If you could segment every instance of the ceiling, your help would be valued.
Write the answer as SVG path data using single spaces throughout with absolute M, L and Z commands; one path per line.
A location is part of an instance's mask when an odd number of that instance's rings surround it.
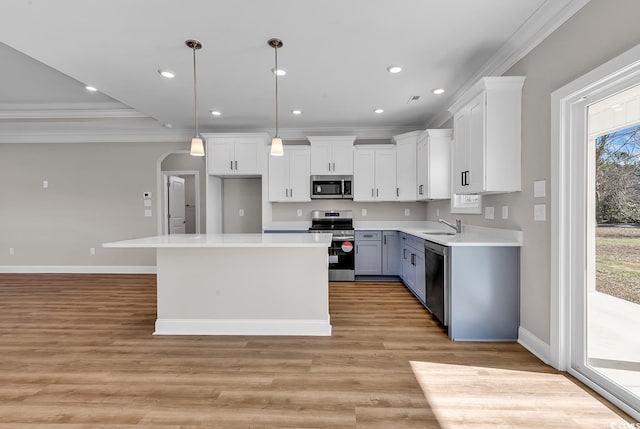
M 335 0 L 311 1 L 289 0 L 194 0 L 177 2 L 169 0 L 2 0 L 0 19 L 0 60 L 3 67 L 0 83 L 0 141 L 67 141 L 74 138 L 99 141 L 125 139 L 161 139 L 193 133 L 192 51 L 183 43 L 192 37 L 202 42 L 204 48 L 197 52 L 198 74 L 198 118 L 202 132 L 265 131 L 273 133 L 275 119 L 274 52 L 266 40 L 278 36 L 285 44 L 278 52 L 279 64 L 288 74 L 279 79 L 280 121 L 283 138 L 297 138 L 309 134 L 341 132 L 371 138 L 442 124 L 457 94 L 469 87 L 479 76 L 501 74 L 589 0 Z M 170 69 L 177 74 L 173 80 L 161 78 L 157 69 Z M 402 65 L 403 72 L 393 75 L 385 69 L 390 65 Z M 86 83 L 100 90 L 92 94 L 84 89 Z M 437 97 L 431 91 L 443 87 L 447 92 Z M 223 115 L 214 118 L 209 111 L 219 109 Z M 292 116 L 291 109 L 302 109 L 303 115 Z M 412 96 L 419 96 L 419 101 L 407 102 Z M 373 112 L 377 108 L 385 109 L 381 115 Z

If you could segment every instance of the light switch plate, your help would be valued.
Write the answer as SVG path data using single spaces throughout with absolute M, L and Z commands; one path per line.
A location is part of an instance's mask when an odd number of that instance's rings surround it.
M 96 249 L 92 247 L 91 249 L 90 247 L 90 252 L 89 250 L 90 255 L 95 255 L 96 253 Z
M 363 208 L 361 211 L 361 215 L 364 217 L 365 216 L 367 216 L 367 209 Z
M 494 207 L 488 206 L 486 207 L 485 208 L 485 218 L 488 219 L 494 219 L 495 215 L 495 211 Z
M 544 180 L 540 180 L 538 181 L 534 181 L 534 197 L 537 198 L 545 197 L 546 195 L 546 181 Z
M 502 206 L 502 219 L 508 219 L 509 215 L 509 210 L 508 206 L 504 205 L 506 206 Z
M 10 249 L 9 247 L 9 255 L 13 255 L 15 254 L 15 250 L 12 246 Z
M 43 183 L 42 187 L 46 189 L 47 187 L 48 189 L 49 184 L 47 180 L 44 180 Z
M 535 205 L 534 206 L 534 220 L 537 221 L 545 221 L 546 219 L 546 204 L 537 204 Z
M 244 209 L 239 209 L 239 216 L 242 217 L 246 214 L 245 213 Z
M 410 216 L 410 210 L 409 208 L 405 208 L 404 211 L 404 215 L 406 216 Z
M 297 209 L 297 215 L 298 217 L 302 217 L 303 214 L 301 209 Z

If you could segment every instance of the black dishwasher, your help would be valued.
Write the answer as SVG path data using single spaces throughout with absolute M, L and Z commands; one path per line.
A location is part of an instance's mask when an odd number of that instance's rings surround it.
M 448 248 L 429 241 L 425 241 L 425 260 L 426 294 L 426 305 L 429 310 L 440 323 L 444 326 L 448 326 L 448 283 L 449 279 L 448 266 Z

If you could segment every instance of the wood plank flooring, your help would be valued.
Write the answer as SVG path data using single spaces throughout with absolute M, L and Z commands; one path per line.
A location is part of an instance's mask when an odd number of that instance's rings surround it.
M 631 420 L 574 379 L 545 365 L 516 343 L 453 343 L 400 283 L 332 283 L 330 289 L 331 337 L 152 336 L 155 318 L 155 275 L 28 275 L 0 274 L 0 429 L 49 428 L 152 428 L 156 429 L 225 428 L 607 428 Z

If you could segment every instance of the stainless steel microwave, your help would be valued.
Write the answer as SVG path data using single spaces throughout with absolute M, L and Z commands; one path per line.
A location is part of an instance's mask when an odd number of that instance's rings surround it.
M 334 176 L 325 175 L 321 176 L 311 176 L 311 199 L 353 199 L 352 186 L 353 180 L 353 176 Z

